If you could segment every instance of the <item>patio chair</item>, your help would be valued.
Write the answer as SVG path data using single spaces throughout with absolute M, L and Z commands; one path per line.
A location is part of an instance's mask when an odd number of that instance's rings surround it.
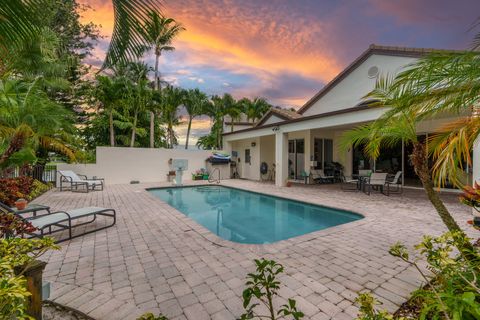
M 360 180 L 356 178 L 343 176 L 342 175 L 341 188 L 344 191 L 359 191 L 360 187 Z
M 101 230 L 111 227 L 116 224 L 116 212 L 114 209 L 97 207 L 88 207 L 72 209 L 63 211 L 49 212 L 45 214 L 27 218 L 26 218 L 21 215 L 30 212 L 23 209 L 21 213 L 15 211 L 11 208 L 0 202 L 0 207 L 9 212 L 14 214 L 23 220 L 32 224 L 39 232 L 29 233 L 30 237 L 39 237 L 39 238 L 59 232 L 68 231 L 68 238 L 57 240 L 58 243 Z M 73 235 L 72 230 L 77 227 L 92 223 L 96 220 L 97 216 L 103 216 L 112 218 L 112 222 L 108 225 L 96 228 L 92 230 L 85 231 L 77 235 Z M 91 218 L 87 221 L 73 224 L 71 223 L 82 218 Z
M 323 171 L 324 170 L 318 169 L 312 169 L 310 173 L 314 182 L 325 183 L 334 183 L 335 176 L 326 176 Z
M 403 193 L 403 187 L 401 182 L 402 171 L 398 171 L 395 175 L 391 181 L 389 181 L 387 180 L 385 185 L 386 187 L 386 194 L 387 196 L 391 194 L 392 193 L 396 193 L 400 194 Z
M 97 190 L 102 191 L 104 187 L 104 179 L 102 178 L 88 179 L 86 175 L 81 175 L 69 170 L 59 170 L 58 172 L 60 176 L 60 191 L 67 190 L 71 190 L 73 192 L 87 192 Z M 68 189 L 63 184 L 69 185 Z
M 384 186 L 385 188 L 388 173 L 372 173 L 370 177 L 364 178 L 362 179 L 364 179 L 362 183 L 364 192 L 370 195 L 372 190 L 378 189 L 382 194 L 386 194 L 384 192 Z

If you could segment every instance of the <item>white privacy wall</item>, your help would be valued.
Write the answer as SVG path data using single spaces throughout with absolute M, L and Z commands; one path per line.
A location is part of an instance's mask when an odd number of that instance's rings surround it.
M 97 147 L 96 152 L 96 164 L 60 164 L 57 166 L 58 170 L 71 170 L 77 173 L 87 175 L 89 178 L 95 176 L 105 178 L 106 184 L 120 184 L 129 183 L 134 180 L 142 182 L 156 182 L 167 181 L 167 177 L 168 171 L 172 170 L 167 161 L 172 158 L 184 159 L 188 159 L 188 170 L 184 171 L 183 180 L 191 180 L 191 173 L 202 168 L 206 168 L 206 159 L 211 155 L 211 151 L 197 150 L 146 148 L 101 147 Z M 222 176 L 222 179 L 228 179 L 230 176 Z

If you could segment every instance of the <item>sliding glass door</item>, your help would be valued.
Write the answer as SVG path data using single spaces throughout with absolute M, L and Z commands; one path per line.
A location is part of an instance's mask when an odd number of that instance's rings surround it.
M 304 139 L 293 139 L 289 141 L 289 148 L 288 146 L 289 152 L 288 160 L 289 166 L 289 179 L 301 179 L 302 172 L 304 171 L 305 156 L 304 153 L 305 146 Z
M 324 169 L 330 167 L 333 161 L 333 139 L 328 139 L 314 138 L 314 156 L 313 158 L 316 163 L 315 169 Z

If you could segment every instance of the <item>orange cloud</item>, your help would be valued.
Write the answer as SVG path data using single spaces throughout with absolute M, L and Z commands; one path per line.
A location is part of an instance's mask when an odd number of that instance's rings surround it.
M 188 64 L 205 65 L 240 73 L 255 73 L 269 81 L 267 74 L 273 76 L 282 72 L 294 73 L 324 81 L 328 81 L 336 75 L 341 68 L 341 63 L 337 62 L 334 56 L 325 51 L 318 50 L 318 42 L 319 24 L 306 27 L 298 25 L 303 21 L 291 21 L 283 16 L 275 16 L 275 12 L 266 13 L 267 8 L 260 3 L 256 7 L 240 8 L 238 4 L 228 2 L 219 4 L 207 1 L 172 1 L 165 4 L 165 13 L 185 25 L 187 31 L 183 32 L 175 44 L 178 50 L 186 55 Z M 102 32 L 107 35 L 111 34 L 113 27 L 113 12 L 111 1 L 93 0 L 82 0 L 96 10 L 87 12 L 82 19 L 86 21 L 93 21 L 102 25 Z M 277 17 L 282 22 L 276 22 Z

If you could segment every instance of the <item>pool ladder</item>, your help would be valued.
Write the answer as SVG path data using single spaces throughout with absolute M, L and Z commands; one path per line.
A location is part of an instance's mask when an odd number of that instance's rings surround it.
M 219 168 L 214 168 L 214 169 L 210 175 L 209 176 L 209 180 L 208 178 L 209 183 L 215 183 L 219 184 L 220 182 L 220 172 Z M 218 172 L 218 178 L 216 179 L 214 179 L 214 176 L 215 172 Z

